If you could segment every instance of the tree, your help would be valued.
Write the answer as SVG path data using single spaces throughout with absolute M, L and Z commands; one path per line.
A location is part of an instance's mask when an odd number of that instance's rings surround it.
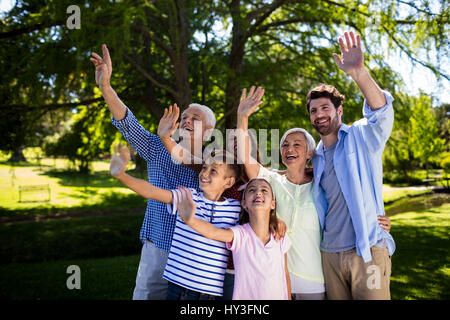
M 444 145 L 444 139 L 440 138 L 437 123 L 431 104 L 431 100 L 429 97 L 422 95 L 416 101 L 411 110 L 412 112 L 409 121 L 410 129 L 409 144 L 412 148 L 413 156 L 420 160 L 421 164 L 424 165 L 427 172 L 427 180 L 428 178 L 428 165 L 430 160 L 439 155 Z
M 95 86 L 93 69 L 88 59 L 91 51 L 97 51 L 102 43 L 107 43 L 112 55 L 114 66 L 112 84 L 120 96 L 146 126 L 156 126 L 164 108 L 176 101 L 183 109 L 193 100 L 210 106 L 218 115 L 218 128 L 233 128 L 241 88 L 260 83 L 266 88 L 266 103 L 249 123 L 256 128 L 277 128 L 285 130 L 293 126 L 310 127 L 304 104 L 305 95 L 309 89 L 321 82 L 334 83 L 347 95 L 344 122 L 355 121 L 361 114 L 361 95 L 355 85 L 338 71 L 331 54 L 338 50 L 336 39 L 343 29 L 353 29 L 363 35 L 367 63 L 373 63 L 379 67 L 372 70 L 377 79 L 383 79 L 382 85 L 396 94 L 400 86 L 398 80 L 384 63 L 382 52 L 376 50 L 381 40 L 386 40 L 389 50 L 401 50 L 412 60 L 431 69 L 442 79 L 449 79 L 442 66 L 418 58 L 418 48 L 436 48 L 443 57 L 448 54 L 445 32 L 448 25 L 448 12 L 444 1 L 438 2 L 434 12 L 427 1 L 416 3 L 398 0 L 357 2 L 348 0 L 343 1 L 245 0 L 213 1 L 190 0 L 117 1 L 101 0 L 81 3 L 81 30 L 71 30 L 66 27 L 67 7 L 74 2 L 67 0 L 54 1 L 18 0 L 14 9 L 5 16 L 0 27 L 0 52 L 2 79 L 0 86 L 0 110 L 4 118 L 14 120 L 17 125 L 1 126 L 2 136 L 8 136 L 9 143 L 0 144 L 2 151 L 37 143 L 31 138 L 44 115 L 59 110 L 70 110 L 89 105 L 100 108 L 96 103 L 103 100 Z
M 449 147 L 450 143 L 450 104 L 442 104 L 442 105 L 434 107 L 433 110 L 438 124 L 439 136 L 443 139 L 445 140 L 444 145 L 447 149 L 445 151 L 449 152 L 450 151 Z
M 61 131 L 52 136 L 47 136 L 43 145 L 43 148 L 47 155 L 58 157 L 58 156 L 67 157 L 73 164 L 77 166 L 79 171 L 83 173 L 88 173 L 91 169 L 91 161 L 97 158 L 101 158 L 104 154 L 108 154 L 117 132 L 109 125 L 109 117 L 106 115 L 110 112 L 105 108 L 95 108 L 81 107 L 78 113 L 74 114 L 64 126 Z

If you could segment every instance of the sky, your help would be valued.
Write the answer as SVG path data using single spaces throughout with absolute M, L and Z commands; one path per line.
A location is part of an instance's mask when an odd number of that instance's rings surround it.
M 450 81 L 443 78 L 442 79 L 439 85 L 435 75 L 428 69 L 418 64 L 413 65 L 411 61 L 404 54 L 398 53 L 391 53 L 387 60 L 388 65 L 402 76 L 407 93 L 411 95 L 418 96 L 420 92 L 431 95 L 435 98 L 434 105 L 438 105 L 444 103 L 450 103 Z M 10 10 L 15 5 L 15 0 L 1 0 L 0 5 L 0 15 Z M 446 65 L 442 69 L 448 76 L 450 73 L 450 66 Z M 449 61 L 448 57 L 445 57 L 445 62 Z

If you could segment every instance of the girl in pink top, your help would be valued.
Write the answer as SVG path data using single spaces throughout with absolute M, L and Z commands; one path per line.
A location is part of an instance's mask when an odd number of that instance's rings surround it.
M 238 225 L 228 229 L 220 229 L 205 221 L 195 218 L 195 204 L 188 188 L 183 188 L 183 195 L 178 207 L 178 213 L 185 223 L 198 232 L 208 238 L 226 242 L 228 248 L 232 251 L 235 268 L 235 280 L 233 296 L 233 300 L 291 300 L 290 279 L 287 267 L 287 252 L 290 247 L 291 243 L 287 235 L 276 241 L 274 236 L 277 231 L 277 220 L 275 212 L 276 203 L 272 189 L 269 183 L 264 178 L 254 178 L 248 183 L 244 192 L 242 202 L 243 212 L 241 221 L 242 225 Z

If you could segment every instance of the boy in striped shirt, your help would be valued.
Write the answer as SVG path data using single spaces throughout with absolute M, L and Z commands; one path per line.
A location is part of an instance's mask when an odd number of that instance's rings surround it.
M 169 255 L 163 276 L 169 283 L 167 299 L 173 300 L 184 299 L 209 299 L 223 294 L 223 281 L 228 259 L 228 251 L 224 242 L 209 239 L 196 232 L 184 223 L 181 218 L 177 217 Z M 219 228 L 229 228 L 238 224 L 241 208 L 239 201 L 232 199 L 224 198 L 222 195 L 225 190 L 233 186 L 242 174 L 242 168 L 229 153 L 220 151 L 211 154 L 204 162 L 199 177 L 200 192 L 190 189 L 196 204 L 196 217 L 210 223 Z M 144 180 L 135 178 L 125 173 L 126 167 L 130 159 L 128 148 L 123 147 L 115 152 L 120 152 L 120 156 L 112 156 L 110 168 L 112 175 L 135 192 L 148 199 L 152 199 L 168 204 L 168 214 L 176 214 L 178 210 L 178 205 L 181 201 L 179 190 L 168 190 L 159 188 Z

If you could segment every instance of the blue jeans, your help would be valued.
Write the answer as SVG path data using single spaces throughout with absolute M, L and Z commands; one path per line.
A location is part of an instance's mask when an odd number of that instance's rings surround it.
M 133 300 L 162 300 L 166 298 L 167 294 L 167 281 L 162 276 L 164 271 L 168 256 L 167 252 L 158 248 L 151 241 L 146 240 L 143 244 L 137 277 L 136 278 L 136 286 L 133 295 Z
M 233 293 L 234 287 L 234 279 L 235 275 L 231 273 L 226 272 L 224 277 L 223 292 L 223 296 L 218 296 L 217 295 L 216 300 L 232 300 Z
M 182 287 L 169 281 L 168 284 L 167 296 L 167 300 L 214 300 L 216 297 L 208 294 L 195 291 Z

